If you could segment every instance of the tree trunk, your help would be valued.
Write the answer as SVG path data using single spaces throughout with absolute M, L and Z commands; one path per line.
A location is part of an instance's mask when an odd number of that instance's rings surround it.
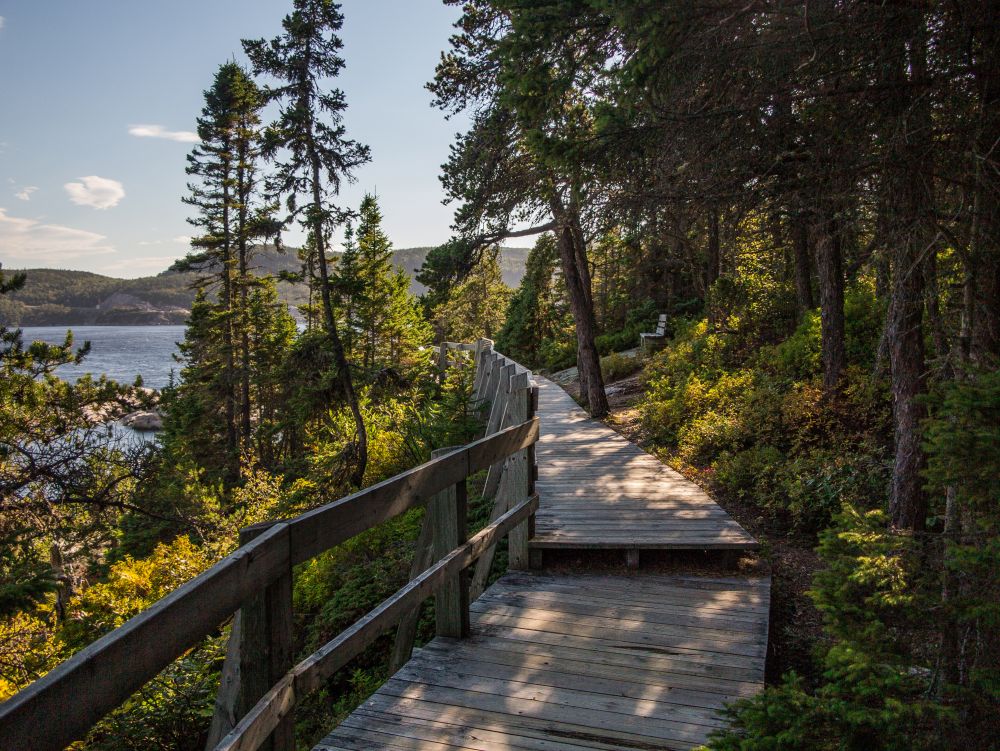
M 894 249 L 892 268 L 892 296 L 890 304 L 889 346 L 894 421 L 895 457 L 889 508 L 891 521 L 896 528 L 921 531 L 926 525 L 927 503 L 922 474 L 925 464 L 920 425 L 928 412 L 921 398 L 926 389 L 926 369 L 923 328 L 924 296 L 923 254 L 930 245 L 925 218 L 930 215 L 931 200 L 922 171 L 924 160 L 930 158 L 930 120 L 926 103 L 914 101 L 910 92 L 913 80 L 920 82 L 926 77 L 925 29 L 921 18 L 908 40 L 911 80 L 907 80 L 903 62 L 899 62 L 891 74 L 896 85 L 887 126 L 893 136 L 890 142 L 889 223 L 895 230 L 891 236 Z
M 230 212 L 231 199 L 229 183 L 230 172 L 223 183 L 223 223 L 222 286 L 222 303 L 225 317 L 223 324 L 223 342 L 225 366 L 223 376 L 224 403 L 226 426 L 226 462 L 231 479 L 236 479 L 239 475 L 239 443 L 236 419 L 236 403 L 237 381 L 235 372 L 234 289 L 232 247 L 232 232 Z
M 248 218 L 247 214 L 251 193 L 251 187 L 246 166 L 248 158 L 247 153 L 241 153 L 237 179 L 240 201 L 238 215 L 238 259 L 239 275 L 241 363 L 240 370 L 240 436 L 242 445 L 248 448 L 251 444 L 250 347 L 248 296 L 249 279 L 248 266 Z
M 974 220 L 977 231 L 970 243 L 975 264 L 974 317 L 971 323 L 971 350 L 974 362 L 984 367 L 996 367 L 1000 361 L 1000 176 L 996 171 L 997 145 L 1000 141 L 1000 39 L 1000 13 L 995 4 L 990 4 L 979 21 L 984 32 L 979 46 L 982 51 L 973 67 L 978 91 L 979 124 L 973 150 L 973 173 L 976 177 Z
M 797 305 L 800 317 L 815 307 L 812 289 L 808 225 L 804 217 L 798 216 L 793 219 L 794 275 Z
M 312 191 L 314 215 L 311 220 L 317 252 L 317 265 L 320 273 L 321 293 L 325 323 L 345 399 L 354 418 L 357 435 L 357 461 L 350 480 L 357 487 L 362 487 L 367 463 L 367 433 L 357 396 L 355 392 L 349 366 L 341 340 L 337 331 L 331 295 L 322 218 L 320 214 L 322 209 L 320 185 L 321 175 L 321 166 L 318 158 L 313 154 L 312 161 Z
M 706 291 L 719 278 L 721 261 L 720 246 L 719 211 L 717 205 L 713 204 L 709 210 L 706 276 Z
M 835 235 L 833 221 L 824 216 L 815 221 L 810 229 L 812 243 L 814 248 L 820 296 L 821 326 L 821 353 L 824 390 L 829 395 L 837 391 L 846 365 L 844 307 L 844 278 L 840 245 Z
M 565 210 L 558 198 L 552 198 L 551 203 L 554 219 L 558 222 L 557 238 L 564 278 L 574 317 L 577 340 L 577 359 L 581 385 L 581 395 L 594 417 L 602 417 L 609 411 L 596 344 L 596 326 L 591 299 L 583 279 L 589 280 L 589 273 L 581 273 L 580 262 L 581 257 L 586 264 L 585 248 L 578 248 L 578 242 L 582 240 L 582 234 L 579 230 L 579 219 Z

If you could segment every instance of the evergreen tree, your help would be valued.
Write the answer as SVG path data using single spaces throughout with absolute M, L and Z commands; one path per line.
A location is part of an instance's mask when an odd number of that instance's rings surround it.
M 342 121 L 346 104 L 343 92 L 337 89 L 323 91 L 320 80 L 336 77 L 345 65 L 339 53 L 342 43 L 338 35 L 344 21 L 338 5 L 330 0 L 294 0 L 293 12 L 282 20 L 283 33 L 269 42 L 262 39 L 244 41 L 243 45 L 256 73 L 274 77 L 278 83 L 265 89 L 267 101 L 280 103 L 280 116 L 270 127 L 267 154 L 275 163 L 276 168 L 271 187 L 274 193 L 284 196 L 292 217 L 298 217 L 313 236 L 325 325 L 343 394 L 354 418 L 356 433 L 356 460 L 352 480 L 357 485 L 362 484 L 367 461 L 367 434 L 343 344 L 337 328 L 328 266 L 327 249 L 331 227 L 344 217 L 328 200 L 338 192 L 342 179 L 350 178 L 352 170 L 370 159 L 367 147 L 345 137 L 346 131 Z
M 482 257 L 463 282 L 452 289 L 447 301 L 434 308 L 433 315 L 434 324 L 440 338 L 453 341 L 473 341 L 481 337 L 493 338 L 503 325 L 505 314 L 512 297 L 512 290 L 503 283 L 499 259 L 499 249 L 495 247 L 484 252 Z
M 203 272 L 198 285 L 216 287 L 217 304 L 202 296 L 197 305 L 215 307 L 214 313 L 198 312 L 219 329 L 218 344 L 221 354 L 213 372 L 215 385 L 211 391 L 224 407 L 220 421 L 226 453 L 224 463 L 231 478 L 238 476 L 241 447 L 249 442 L 251 429 L 249 325 L 247 314 L 249 289 L 255 283 L 248 270 L 253 240 L 278 232 L 269 206 L 255 206 L 256 162 L 260 148 L 260 110 L 264 103 L 259 89 L 239 65 L 227 62 L 218 69 L 212 86 L 205 94 L 205 105 L 197 122 L 201 143 L 189 154 L 187 172 L 199 180 L 188 185 L 190 194 L 184 201 L 198 209 L 198 216 L 188 220 L 202 231 L 191 243 L 200 252 L 189 255 L 183 265 Z M 192 343 L 187 359 L 192 366 L 197 357 L 216 359 Z M 194 332 L 209 336 L 199 325 Z
M 518 289 L 514 292 L 506 312 L 504 323 L 497 335 L 496 348 L 530 367 L 537 367 L 540 362 L 540 345 L 546 340 L 552 339 L 555 334 L 556 313 L 554 309 L 555 298 L 558 292 L 554 279 L 558 255 L 554 238 L 547 233 L 537 239 L 526 260 L 525 274 Z
M 353 346 L 349 351 L 367 373 L 400 364 L 430 339 L 430 329 L 421 312 L 417 301 L 409 292 L 410 278 L 406 272 L 395 268 L 392 261 L 392 244 L 382 228 L 382 215 L 375 197 L 369 194 L 365 196 L 361 204 L 356 235 L 350 228 L 345 238 L 345 249 L 338 263 L 336 279 L 339 301 L 339 312 L 344 318 Z

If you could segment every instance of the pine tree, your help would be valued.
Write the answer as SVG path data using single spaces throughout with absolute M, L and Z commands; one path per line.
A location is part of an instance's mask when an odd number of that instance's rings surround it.
M 251 439 L 249 324 L 246 317 L 249 291 L 254 282 L 249 272 L 250 251 L 254 240 L 277 232 L 277 226 L 271 218 L 272 207 L 253 205 L 257 180 L 256 162 L 260 148 L 260 112 L 263 102 L 260 90 L 238 64 L 226 63 L 218 69 L 212 86 L 205 94 L 205 105 L 197 122 L 201 142 L 188 157 L 187 172 L 198 180 L 189 184 L 190 195 L 183 200 L 198 209 L 198 216 L 188 220 L 202 232 L 192 240 L 192 246 L 200 251 L 185 258 L 185 266 L 203 272 L 199 285 L 217 287 L 217 303 L 211 303 L 207 297 L 200 299 L 199 306 L 216 306 L 215 315 L 204 315 L 220 329 L 219 344 L 221 356 L 216 376 L 219 398 L 224 407 L 222 421 L 227 468 L 231 477 L 238 476 L 241 447 Z
M 363 293 L 363 284 L 358 274 L 359 251 L 352 222 L 348 221 L 345 228 L 343 250 L 337 261 L 337 265 L 333 277 L 335 307 L 343 321 L 345 350 L 351 358 L 355 357 L 355 341 L 359 326 L 357 315 L 358 300 Z
M 540 362 L 540 344 L 555 335 L 555 320 L 554 299 L 557 294 L 554 281 L 555 268 L 558 262 L 558 253 L 553 236 L 547 233 L 537 239 L 526 260 L 525 273 L 520 286 L 511 298 L 502 327 L 497 335 L 497 349 L 530 366 L 537 366 Z
M 418 347 L 430 341 L 430 329 L 421 312 L 417 300 L 409 292 L 410 278 L 404 270 L 394 268 L 392 260 L 392 244 L 382 228 L 382 215 L 375 197 L 369 194 L 365 196 L 360 207 L 357 233 L 349 229 L 345 239 L 345 249 L 338 263 L 335 286 L 338 291 L 338 312 L 344 317 L 346 330 L 353 346 L 348 351 L 367 373 L 398 365 L 411 356 Z
M 243 45 L 256 74 L 266 74 L 280 82 L 265 89 L 267 101 L 280 103 L 281 113 L 269 129 L 268 156 L 274 160 L 276 168 L 271 188 L 274 193 L 285 197 L 288 208 L 313 234 L 325 325 L 344 397 L 353 415 L 357 435 L 355 468 L 351 480 L 358 486 L 362 484 L 367 460 L 367 434 L 343 344 L 337 329 L 328 265 L 327 246 L 332 226 L 344 215 L 330 204 L 330 197 L 338 192 L 342 180 L 351 176 L 352 170 L 370 159 L 367 147 L 348 139 L 342 120 L 346 104 L 343 92 L 338 89 L 325 91 L 319 86 L 322 79 L 336 77 L 345 65 L 339 54 L 342 44 L 337 32 L 342 28 L 343 18 L 338 5 L 330 0 L 294 0 L 293 12 L 282 20 L 283 33 L 269 42 L 262 39 L 244 40 Z
M 482 257 L 463 282 L 452 289 L 447 301 L 434 308 L 433 315 L 434 324 L 440 338 L 455 341 L 472 341 L 481 337 L 493 338 L 503 325 L 506 312 L 512 296 L 512 290 L 503 283 L 499 259 L 499 249 L 494 247 L 484 252 Z

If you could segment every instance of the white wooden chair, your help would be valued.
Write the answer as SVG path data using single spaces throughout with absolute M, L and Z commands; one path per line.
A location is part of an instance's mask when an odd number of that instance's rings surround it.
M 663 313 L 658 316 L 658 322 L 654 332 L 646 332 L 640 333 L 640 350 L 644 355 L 662 347 L 666 339 L 666 332 L 667 314 Z

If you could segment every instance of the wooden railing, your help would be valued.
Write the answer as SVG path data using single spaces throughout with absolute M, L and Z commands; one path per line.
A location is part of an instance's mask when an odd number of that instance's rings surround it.
M 448 351 L 471 352 L 476 366 L 474 397 L 488 415 L 484 436 L 470 444 L 440 451 L 427 463 L 292 519 L 261 524 L 241 531 L 241 545 L 237 550 L 142 613 L 85 648 L 0 706 L 0 749 L 15 751 L 58 751 L 84 736 L 91 727 L 177 658 L 211 634 L 236 612 L 209 741 L 217 751 L 251 750 L 266 747 L 279 751 L 294 750 L 293 713 L 296 703 L 323 683 L 393 625 L 399 625 L 391 664 L 397 669 L 411 654 L 418 607 L 430 594 L 436 596 L 437 634 L 463 638 L 469 631 L 469 602 L 482 592 L 497 544 L 507 534 L 511 568 L 525 568 L 538 498 L 534 493 L 534 446 L 540 431 L 534 408 L 537 394 L 525 369 L 493 351 L 489 339 L 474 344 L 442 346 L 442 364 L 448 364 Z M 409 583 L 312 655 L 293 666 L 292 601 L 292 568 L 360 533 L 420 505 L 427 507 Z M 466 480 L 470 475 L 488 469 L 487 487 L 495 498 L 489 525 L 469 539 L 466 533 Z M 478 564 L 471 578 L 467 569 Z

